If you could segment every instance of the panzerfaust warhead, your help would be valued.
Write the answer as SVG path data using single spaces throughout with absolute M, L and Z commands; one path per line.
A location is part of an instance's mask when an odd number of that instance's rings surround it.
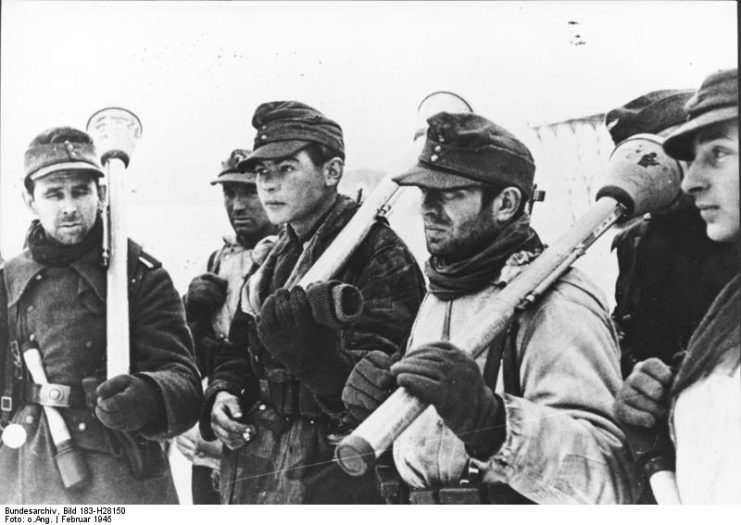
M 597 201 L 573 226 L 514 278 L 497 295 L 488 308 L 479 313 L 480 332 L 468 334 L 466 339 L 455 344 L 475 357 L 483 353 L 516 312 L 535 303 L 564 272 L 606 231 L 615 223 L 669 206 L 679 196 L 682 177 L 682 165 L 662 152 L 663 139 L 654 135 L 640 135 L 627 140 L 617 146 L 609 159 L 607 179 L 597 194 Z M 336 461 L 349 475 L 360 476 L 373 466 L 378 456 L 387 449 L 422 412 L 431 408 L 402 388 L 398 388 L 380 407 L 337 446 Z
M 125 207 L 126 189 L 124 174 L 129 164 L 134 147 L 142 132 L 142 126 L 138 117 L 130 111 L 122 108 L 112 107 L 99 110 L 90 117 L 87 124 L 87 132 L 92 137 L 105 169 L 106 175 L 105 183 L 106 187 L 103 216 L 104 230 L 103 259 L 107 266 L 107 377 L 111 378 L 129 372 L 129 336 L 127 258 L 128 245 L 125 218 Z

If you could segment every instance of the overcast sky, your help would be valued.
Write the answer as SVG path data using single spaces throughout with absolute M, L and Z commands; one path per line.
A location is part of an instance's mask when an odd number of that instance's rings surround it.
M 0 248 L 6 257 L 19 250 L 29 217 L 23 210 L 20 197 L 24 148 L 39 131 L 59 124 L 84 128 L 90 114 L 110 104 L 129 108 L 140 117 L 144 130 L 129 171 L 131 234 L 172 266 L 178 257 L 203 261 L 227 228 L 217 190 L 207 184 L 231 149 L 251 146 L 254 133 L 249 121 L 257 104 L 268 100 L 297 99 L 314 106 L 339 122 L 345 130 L 348 167 L 395 171 L 415 162 L 411 139 L 417 124 L 415 112 L 420 99 L 433 90 L 445 89 L 462 93 L 478 112 L 518 133 L 529 126 L 602 112 L 654 88 L 695 87 L 713 70 L 734 66 L 737 61 L 737 22 L 735 2 L 431 2 L 329 2 L 43 2 L 3 0 L 2 7 L 0 94 Z

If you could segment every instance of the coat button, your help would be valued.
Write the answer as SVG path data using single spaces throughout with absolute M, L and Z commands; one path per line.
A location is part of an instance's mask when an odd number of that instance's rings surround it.
M 264 404 L 260 404 L 258 408 L 260 411 L 264 411 L 266 409 L 266 405 Z
M 441 147 L 440 145 L 436 145 L 434 148 L 435 153 L 436 152 L 440 152 L 441 151 Z
M 263 134 L 262 136 L 261 134 L 261 139 L 264 140 L 266 140 L 268 138 L 267 135 Z
M 315 420 L 313 419 L 312 419 L 309 421 L 310 425 L 314 425 L 315 424 Z
M 42 275 L 41 274 L 37 274 L 35 278 L 37 281 L 42 279 Z
M 34 422 L 34 417 L 31 415 L 27 415 L 25 419 L 25 423 L 29 425 L 33 424 Z
M 430 161 L 432 162 L 436 162 L 438 159 L 439 158 L 438 155 L 434 154 L 430 157 Z
M 32 312 L 34 310 L 34 306 L 32 305 L 27 307 L 27 312 Z
M 82 422 L 78 424 L 78 427 L 79 431 L 85 431 L 87 427 L 85 423 L 83 422 Z
M 88 341 L 85 343 L 85 347 L 87 348 L 91 348 L 93 346 L 93 342 L 92 341 Z

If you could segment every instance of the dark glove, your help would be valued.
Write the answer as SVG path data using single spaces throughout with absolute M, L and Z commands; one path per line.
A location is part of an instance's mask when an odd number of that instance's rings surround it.
M 614 404 L 614 412 L 624 431 L 635 460 L 644 473 L 648 476 L 659 470 L 674 470 L 674 450 L 669 437 L 667 421 L 667 392 L 671 385 L 673 374 L 671 368 L 658 358 L 651 358 L 635 365 L 632 371 L 619 391 Z
M 216 309 L 222 306 L 226 299 L 227 281 L 212 273 L 206 273 L 193 279 L 189 285 L 187 293 L 184 299 L 186 313 L 189 321 L 203 321 L 202 317 L 212 315 Z
M 360 422 L 366 419 L 389 395 L 396 386 L 396 380 L 389 370 L 392 364 L 399 360 L 400 354 L 396 353 L 392 357 L 380 350 L 374 350 L 365 355 L 365 357 L 356 364 L 347 380 L 342 393 L 342 400 L 351 416 Z
M 402 360 L 391 367 L 391 372 L 396 378 L 398 384 L 420 399 L 433 405 L 445 423 L 465 444 L 470 455 L 480 459 L 488 458 L 497 451 L 503 442 L 506 434 L 505 417 L 502 401 L 486 386 L 478 366 L 472 358 L 454 345 L 448 342 L 438 342 L 421 346 L 406 355 Z
M 667 417 L 667 405 L 666 394 L 671 384 L 673 374 L 669 366 L 657 358 L 651 358 L 635 365 L 632 372 L 625 381 L 616 398 L 614 405 L 614 411 L 617 418 L 622 424 L 652 428 Z
M 281 288 L 267 298 L 256 321 L 258 336 L 269 352 L 312 391 L 319 396 L 339 396 L 351 367 L 349 359 L 337 350 L 334 331 L 315 323 L 304 289 L 295 286 L 291 291 Z
M 164 405 L 164 400 L 156 385 L 151 380 L 132 375 L 122 374 L 104 382 L 97 389 L 97 400 L 95 410 L 95 415 L 106 427 L 123 431 L 132 431 L 141 430 L 153 433 L 165 428 L 167 424 Z

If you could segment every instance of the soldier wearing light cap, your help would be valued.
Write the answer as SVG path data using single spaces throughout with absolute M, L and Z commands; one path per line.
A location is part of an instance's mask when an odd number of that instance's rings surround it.
M 657 431 L 660 424 L 668 419 L 669 433 L 675 448 L 676 498 L 682 503 L 697 504 L 720 503 L 741 503 L 741 448 L 741 397 L 739 393 L 741 358 L 739 275 L 737 270 L 717 296 L 690 339 L 684 359 L 676 372 L 658 360 L 649 359 L 638 364 L 624 384 L 616 402 L 615 411 L 622 424 Z M 682 182 L 682 189 L 691 196 L 705 223 L 708 237 L 713 241 L 731 244 L 738 252 L 739 234 L 739 202 L 738 69 L 729 69 L 710 74 L 685 105 L 686 121 L 664 141 L 664 151 L 673 157 L 690 163 Z
M 535 165 L 528 148 L 508 131 L 475 113 L 440 113 L 430 118 L 425 146 L 415 167 L 394 179 L 401 185 L 419 186 L 422 194 L 421 210 L 430 258 L 425 265 L 430 290 L 417 315 L 404 358 L 389 367 L 366 359 L 355 366 L 342 397 L 350 411 L 371 410 L 383 400 L 395 382 L 435 409 L 425 411 L 394 442 L 393 459 L 413 503 L 621 503 L 633 501 L 632 470 L 625 451 L 623 434 L 612 417 L 611 406 L 620 384 L 617 343 L 601 293 L 575 268 L 564 274 L 533 308 L 517 315 L 509 331 L 494 340 L 488 353 L 475 360 L 455 344 L 477 329 L 474 313 L 483 312 L 496 301 L 498 291 L 543 250 L 539 237 L 530 226 L 525 204 L 532 189 Z

